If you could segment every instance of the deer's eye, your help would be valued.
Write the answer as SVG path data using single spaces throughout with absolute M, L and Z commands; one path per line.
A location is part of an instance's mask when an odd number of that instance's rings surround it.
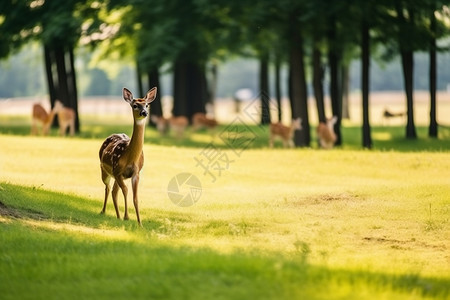
M 133 109 L 137 109 L 138 107 L 138 105 L 137 104 L 133 104 Z

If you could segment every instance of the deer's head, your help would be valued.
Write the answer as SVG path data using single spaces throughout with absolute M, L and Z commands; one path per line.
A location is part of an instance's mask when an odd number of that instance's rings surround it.
M 137 121 L 145 119 L 149 114 L 150 104 L 156 97 L 157 89 L 158 88 L 154 87 L 147 92 L 145 98 L 133 98 L 133 94 L 127 88 L 123 88 L 123 99 L 130 104 L 133 111 L 133 115 L 135 120 Z

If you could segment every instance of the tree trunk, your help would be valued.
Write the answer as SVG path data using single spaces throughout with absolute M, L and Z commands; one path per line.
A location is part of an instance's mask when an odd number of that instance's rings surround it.
M 316 101 L 319 122 L 325 123 L 326 121 L 325 109 L 323 91 L 323 83 L 324 69 L 322 65 L 321 57 L 322 55 L 320 49 L 315 41 L 313 52 L 313 84 L 314 94 Z
M 71 107 L 75 112 L 75 132 L 79 133 L 80 131 L 80 123 L 78 111 L 78 99 L 77 84 L 76 77 L 75 62 L 73 48 L 70 48 L 68 52 L 69 58 L 69 63 L 70 61 L 69 68 L 68 78 L 69 96 L 70 102 L 69 107 Z
M 51 107 L 53 107 L 55 102 L 57 98 L 56 93 L 56 89 L 54 75 L 52 71 L 53 70 L 54 60 L 54 54 L 51 49 L 53 47 L 47 46 L 49 45 L 44 45 L 44 50 L 45 66 L 49 95 Z
M 261 125 L 265 125 L 270 124 L 271 120 L 270 111 L 270 104 L 269 83 L 268 60 L 268 55 L 263 55 L 260 59 L 260 71 L 259 75 L 260 75 L 259 81 L 260 89 L 261 113 Z
M 364 148 L 371 149 L 372 145 L 371 130 L 369 118 L 369 104 L 370 82 L 370 41 L 369 26 L 366 21 L 363 20 L 361 28 L 362 30 L 362 72 L 361 70 L 362 76 L 362 110 L 363 116 L 362 137 L 363 135 L 362 145 Z
M 157 67 L 151 69 L 148 73 L 148 88 L 150 89 L 154 87 L 157 87 L 158 91 L 155 99 L 151 104 L 151 115 L 161 116 L 163 115 L 161 99 L 161 92 L 159 75 L 159 71 Z M 143 92 L 142 95 L 145 95 L 145 92 Z
M 173 88 L 173 101 L 172 116 L 188 116 L 187 101 L 188 101 L 187 90 L 187 64 L 181 61 L 175 61 L 173 81 L 174 79 Z
M 341 92 L 340 96 L 342 103 L 342 119 L 350 119 L 349 100 L 349 93 L 350 69 L 348 64 L 342 64 L 341 69 L 341 85 L 340 92 Z
M 307 90 L 304 61 L 303 40 L 299 33 L 298 35 L 293 37 L 294 44 L 291 48 L 290 53 L 290 81 L 291 104 L 293 111 L 292 113 L 293 119 L 300 117 L 301 121 L 302 130 L 295 131 L 294 140 L 296 146 L 305 147 L 310 147 L 310 132 L 307 101 Z
M 144 94 L 144 89 L 142 79 L 143 81 L 142 74 L 142 70 L 139 62 L 137 60 L 136 63 L 136 78 L 137 84 L 138 94 L 143 96 Z M 158 90 L 157 97 L 159 93 L 159 91 Z
M 191 119 L 192 115 L 197 112 L 205 112 L 205 106 L 207 95 L 207 90 L 205 69 L 197 64 L 192 62 L 187 62 L 179 60 L 175 63 L 174 74 L 174 82 L 173 89 L 174 87 L 173 96 L 174 94 L 172 114 L 175 116 L 185 116 Z
M 279 122 L 283 121 L 282 120 L 282 107 L 281 100 L 282 96 L 281 91 L 281 83 L 280 68 L 281 70 L 280 63 L 280 59 L 278 54 L 275 59 L 275 93 L 277 105 L 278 119 Z
M 406 134 L 406 138 L 416 139 L 417 137 L 414 120 L 414 112 L 413 93 L 414 89 L 413 84 L 413 69 L 414 65 L 413 50 L 401 50 L 402 66 L 403 73 L 404 79 L 404 84 L 406 96 L 407 104 L 407 117 Z
M 330 69 L 330 95 L 333 115 L 337 117 L 337 121 L 334 126 L 334 130 L 336 134 L 337 138 L 335 145 L 342 145 L 342 138 L 340 129 L 342 116 L 342 105 L 340 97 L 339 86 L 340 88 L 339 79 L 339 56 L 337 48 L 336 35 L 336 23 L 334 18 L 331 19 L 327 36 L 329 42 L 328 57 L 328 61 Z
M 438 126 L 436 116 L 436 84 L 437 78 L 436 55 L 436 39 L 434 35 L 436 31 L 436 19 L 434 13 L 434 9 L 433 9 L 430 16 L 430 30 L 433 36 L 430 40 L 429 59 L 430 63 L 429 70 L 429 81 L 430 103 L 430 116 L 429 133 L 429 137 L 438 138 Z

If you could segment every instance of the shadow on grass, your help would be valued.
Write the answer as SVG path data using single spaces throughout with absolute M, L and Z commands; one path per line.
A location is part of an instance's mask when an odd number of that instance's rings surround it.
M 107 225 L 110 230 L 122 230 L 125 222 L 98 216 L 98 202 L 76 196 L 1 183 L 0 188 L 0 237 L 0 291 L 3 299 L 45 298 L 49 299 L 104 298 L 112 296 L 116 299 L 143 298 L 184 299 L 290 299 L 340 299 L 345 298 L 394 299 L 406 297 L 446 299 L 450 292 L 450 279 L 428 278 L 413 274 L 395 275 L 359 270 L 334 269 L 308 264 L 308 250 L 288 255 L 281 253 L 262 253 L 256 250 L 248 251 L 242 250 L 223 254 L 207 248 L 185 246 L 176 241 L 176 236 L 168 240 L 162 240 L 150 233 L 162 225 L 157 222 L 146 223 L 143 231 L 132 224 L 124 227 L 134 238 L 130 240 L 115 239 L 113 235 L 102 237 L 90 234 L 74 234 L 68 231 L 31 226 L 22 220 L 30 218 L 34 220 L 49 220 L 61 223 L 76 223 L 81 226 L 94 227 Z M 165 213 L 158 217 L 184 219 L 181 215 L 170 215 Z

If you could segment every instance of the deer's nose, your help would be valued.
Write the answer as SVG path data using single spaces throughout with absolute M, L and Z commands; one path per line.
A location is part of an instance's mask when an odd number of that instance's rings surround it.
M 140 116 L 147 117 L 148 113 L 146 110 L 142 110 L 140 113 Z

